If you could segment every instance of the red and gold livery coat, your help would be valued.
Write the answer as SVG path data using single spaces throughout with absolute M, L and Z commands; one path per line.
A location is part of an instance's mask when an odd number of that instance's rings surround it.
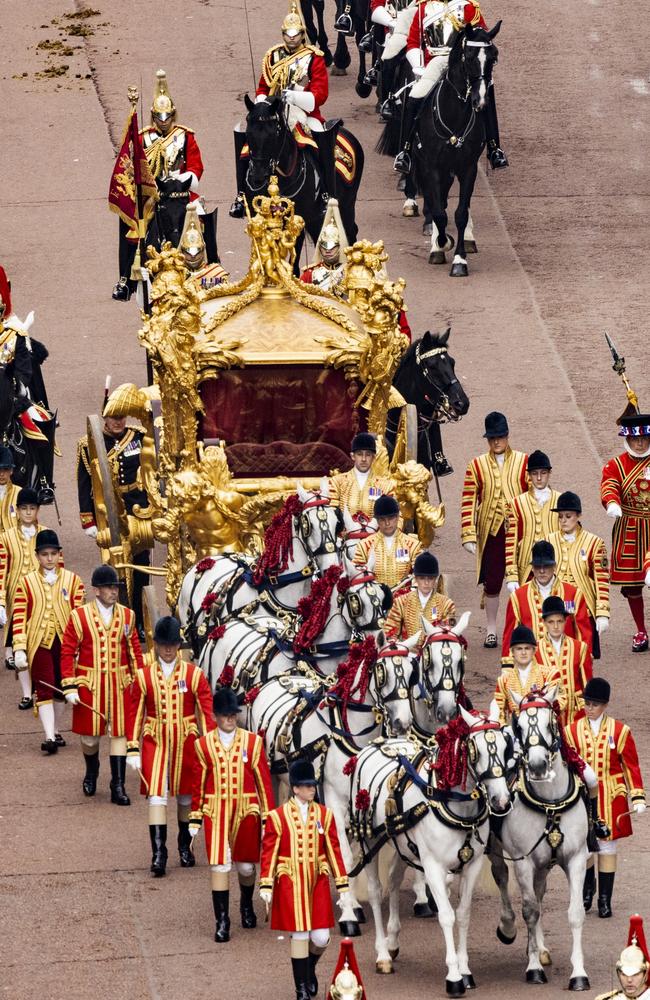
M 499 721 L 501 725 L 509 724 L 511 715 L 519 715 L 519 706 L 513 697 L 513 691 L 522 699 L 534 689 L 539 691 L 557 685 L 556 701 L 559 705 L 560 713 L 566 712 L 567 697 L 562 686 L 559 672 L 533 660 L 525 682 L 522 683 L 520 672 L 513 666 L 505 666 L 497 679 L 494 698 L 499 710 Z
M 34 526 L 36 530 L 34 534 L 28 537 L 23 532 L 20 524 L 8 529 L 0 537 L 0 605 L 5 606 L 8 621 L 12 618 L 13 600 L 19 581 L 28 574 L 39 569 L 39 565 L 35 550 L 36 534 L 46 527 L 39 523 Z
M 632 803 L 645 801 L 645 794 L 636 746 L 629 726 L 604 714 L 597 735 L 593 732 L 589 720 L 585 718 L 575 721 L 564 730 L 565 739 L 594 770 L 599 782 L 599 803 L 598 814 L 610 828 L 612 840 L 629 836 L 633 833 L 630 816 L 624 815 L 629 811 L 628 796 Z
M 372 552 L 376 561 L 372 571 L 379 582 L 393 588 L 412 573 L 413 564 L 417 556 L 422 550 L 421 543 L 416 536 L 405 533 L 398 528 L 392 537 L 393 541 L 392 548 L 387 544 L 385 536 L 379 532 L 373 534 L 359 541 L 355 550 L 354 563 L 358 566 L 366 566 Z
M 567 541 L 561 530 L 552 534 L 547 538 L 554 548 L 557 564 L 557 577 L 577 587 L 584 596 L 591 618 L 610 617 L 609 590 L 609 573 L 607 553 L 603 540 L 594 534 L 588 532 L 579 525 L 573 542 Z
M 265 827 L 260 870 L 260 889 L 273 889 L 271 928 L 291 932 L 302 932 L 334 926 L 334 917 L 330 892 L 329 878 L 333 876 L 338 893 L 348 890 L 348 879 L 341 853 L 335 822 L 331 810 L 315 802 L 309 804 L 306 824 L 302 821 L 301 810 L 293 797 L 287 803 L 270 813 Z
M 165 137 L 152 126 L 140 130 L 144 150 L 154 178 L 158 179 L 172 169 L 178 170 L 182 173 L 188 171 L 194 174 L 197 180 L 200 180 L 204 170 L 201 154 L 193 130 L 181 125 L 174 125 Z M 190 191 L 190 202 L 198 199 L 198 192 Z
M 329 478 L 329 489 L 330 503 L 342 510 L 347 507 L 352 516 L 361 513 L 369 519 L 373 517 L 374 504 L 379 497 L 383 495 L 395 496 L 395 483 L 390 478 L 369 474 L 364 485 L 360 487 L 354 469 L 344 473 L 340 473 Z
M 193 772 L 195 759 L 194 745 L 199 736 L 213 730 L 216 725 L 213 714 L 211 689 L 206 677 L 198 667 L 177 657 L 173 672 L 166 678 L 157 657 L 148 655 L 143 669 L 137 671 L 132 691 L 134 705 L 127 721 L 127 754 L 141 753 L 143 775 L 146 783 L 142 783 L 141 792 L 147 796 L 190 795 L 192 791 Z
M 472 459 L 466 469 L 461 500 L 461 544 L 472 542 L 477 544 L 477 580 L 480 575 L 482 554 L 489 536 L 496 536 L 504 525 L 507 529 L 508 504 L 515 497 L 526 491 L 527 485 L 526 471 L 527 467 L 527 455 L 507 447 L 503 465 L 499 465 L 491 451 Z
M 4 495 L 0 501 L 0 535 L 10 529 L 17 525 L 17 510 L 16 501 L 21 488 L 13 483 L 7 483 Z
M 209 865 L 222 865 L 231 862 L 256 862 L 260 859 L 261 825 L 275 804 L 269 768 L 262 739 L 258 736 L 238 727 L 233 742 L 228 748 L 223 746 L 217 728 L 196 741 L 190 821 L 205 821 L 205 838 Z
M 71 571 L 64 569 L 57 570 L 57 578 L 54 584 L 46 583 L 40 568 L 25 576 L 19 583 L 15 593 L 12 619 L 13 651 L 25 650 L 30 666 L 38 648 L 51 649 L 55 638 L 62 639 L 72 612 L 83 605 L 85 598 L 85 589 L 82 579 Z
M 510 651 L 510 638 L 515 627 L 522 625 L 529 627 L 534 633 L 538 641 L 544 636 L 545 632 L 542 616 L 543 597 L 536 581 L 532 580 L 512 593 L 507 607 L 502 642 L 502 662 L 512 662 Z M 549 596 L 561 597 L 569 616 L 566 621 L 565 634 L 573 638 L 578 638 L 585 642 L 591 655 L 593 636 L 588 608 L 583 594 L 573 585 L 563 582 L 556 577 Z
M 539 504 L 531 487 L 529 491 L 514 498 L 510 502 L 508 508 L 506 538 L 506 581 L 522 585 L 528 581 L 532 574 L 531 561 L 533 545 L 538 541 L 546 539 L 551 533 L 559 530 L 558 514 L 552 511 L 560 495 L 557 491 L 551 489 L 549 500 L 543 505 Z
M 650 552 L 650 458 L 635 459 L 626 452 L 607 462 L 602 471 L 601 486 L 601 500 L 604 507 L 611 503 L 617 503 L 624 513 L 616 520 L 613 528 L 610 575 L 611 583 L 624 586 L 643 585 L 645 576 L 645 564 Z
M 80 704 L 73 706 L 72 730 L 79 735 L 100 736 L 107 734 L 106 720 L 83 706 L 90 705 L 109 719 L 112 737 L 123 737 L 127 736 L 127 721 L 133 707 L 131 687 L 137 670 L 143 667 L 144 663 L 136 629 L 134 612 L 118 603 L 114 607 L 110 624 L 106 627 L 94 599 L 72 612 L 62 640 L 61 649 L 61 664 L 62 686 L 64 690 L 78 690 Z
M 578 718 L 582 718 L 584 714 L 583 690 L 588 680 L 592 679 L 592 660 L 588 647 L 583 641 L 563 635 L 558 654 L 552 640 L 547 636 L 540 640 L 535 659 L 550 671 L 559 673 L 563 689 L 566 695 L 567 703 L 565 711 L 561 713 L 560 721 L 563 726 L 569 725 Z
M 294 87 L 313 94 L 315 102 L 314 110 L 308 116 L 324 121 L 320 110 L 327 100 L 329 92 L 329 80 L 325 60 L 322 52 L 317 48 L 308 44 L 300 46 L 295 52 L 289 52 L 282 43 L 268 50 L 263 57 L 262 71 L 256 92 L 257 96 L 281 95 L 282 91 Z
M 410 638 L 422 629 L 422 616 L 431 623 L 443 624 L 449 628 L 456 624 L 456 610 L 453 601 L 444 594 L 432 593 L 423 608 L 418 590 L 413 590 L 398 597 L 394 602 L 387 617 L 385 627 L 385 633 L 388 637 L 404 640 Z

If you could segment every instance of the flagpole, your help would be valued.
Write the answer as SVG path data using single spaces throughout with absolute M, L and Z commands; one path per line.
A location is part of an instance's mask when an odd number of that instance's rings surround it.
M 135 180 L 135 160 L 137 153 L 134 143 L 133 155 L 134 169 L 134 178 L 136 189 L 136 198 L 135 202 L 138 231 L 138 247 L 140 267 L 144 267 L 146 259 L 146 234 L 144 230 L 144 203 L 141 183 Z M 137 116 L 137 103 L 139 99 L 139 92 L 137 87 L 130 86 L 128 90 L 128 98 L 132 107 L 132 114 Z M 150 307 L 147 282 L 138 276 L 142 284 L 143 298 L 143 310 L 146 314 L 150 314 Z M 130 125 L 133 127 L 133 118 Z

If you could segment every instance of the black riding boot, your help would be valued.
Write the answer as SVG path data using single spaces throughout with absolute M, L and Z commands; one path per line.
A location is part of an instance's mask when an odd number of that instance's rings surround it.
M 240 882 L 240 904 L 241 926 L 245 929 L 254 929 L 257 925 L 257 920 L 253 904 L 254 884 L 249 885 L 245 885 Z
M 596 877 L 595 866 L 590 866 L 586 870 L 583 886 L 583 903 L 585 911 L 589 912 L 591 908 L 596 889 Z
M 309 958 L 291 958 L 294 980 L 296 990 L 296 1000 L 311 1000 L 311 996 L 308 985 L 310 977 Z
M 598 915 L 602 918 L 608 918 L 612 917 L 612 910 L 611 903 L 615 876 L 615 872 L 599 872 L 598 879 Z
M 112 780 L 110 784 L 111 796 L 111 802 L 120 806 L 130 806 L 130 799 L 127 794 L 124 786 L 126 770 L 126 756 L 110 756 L 110 763 Z
M 86 770 L 82 785 L 84 795 L 90 797 L 94 796 L 96 792 L 97 779 L 100 767 L 99 760 L 99 752 L 92 754 L 84 754 Z
M 229 897 L 229 891 L 213 891 L 212 892 L 213 907 L 216 923 L 214 939 L 218 943 L 227 943 L 230 939 Z
M 189 832 L 189 821 L 178 820 L 179 831 L 177 841 L 181 867 L 194 867 L 195 863 L 195 857 L 191 849 L 192 843 L 192 838 Z
M 247 169 L 248 169 L 248 159 L 242 159 L 241 154 L 246 142 L 246 131 L 234 130 L 235 159 L 237 190 L 237 195 L 230 208 L 229 215 L 234 218 L 244 218 L 246 213 L 245 209 L 244 194 Z
M 408 175 L 411 171 L 412 163 L 410 150 L 414 132 L 417 121 L 424 102 L 426 98 L 414 98 L 409 96 L 406 104 L 403 124 L 402 133 L 405 138 L 402 149 L 395 158 L 394 163 L 394 169 L 403 174 Z
M 502 169 L 508 167 L 509 163 L 506 155 L 500 146 L 499 130 L 495 97 L 494 84 L 488 88 L 488 93 L 487 102 L 483 113 L 485 117 L 484 121 L 487 145 L 487 157 L 492 169 Z
M 397 110 L 397 103 L 393 93 L 395 84 L 395 79 L 397 70 L 401 63 L 403 52 L 397 56 L 386 60 L 382 59 L 380 64 L 381 68 L 381 90 L 382 102 L 380 110 L 380 119 L 385 122 L 391 120 L 395 117 Z
M 308 983 L 308 989 L 310 997 L 317 997 L 319 984 L 316 975 L 316 967 L 322 954 L 315 954 L 310 951 L 308 959 L 309 976 Z
M 152 850 L 152 857 L 150 869 L 151 873 L 156 877 L 163 877 L 166 872 L 166 865 L 168 857 L 168 853 L 166 845 L 167 831 L 167 824 L 159 824 L 149 826 L 149 828 Z
M 128 227 L 120 218 L 119 223 L 119 242 L 118 249 L 120 278 L 114 287 L 112 294 L 112 298 L 119 301 L 128 301 L 135 290 L 136 283 L 131 280 L 131 269 L 134 261 L 136 250 L 136 243 L 126 239 Z
M 591 853 L 596 853 L 599 851 L 597 840 L 603 840 L 609 837 L 611 832 L 607 824 L 598 816 L 598 796 L 593 797 L 589 796 L 589 821 L 588 848 Z
M 312 138 L 316 141 L 324 188 L 322 198 L 326 202 L 331 198 L 336 198 L 336 181 L 335 148 L 338 129 L 341 123 L 340 119 L 332 119 L 327 122 L 322 132 L 312 131 Z

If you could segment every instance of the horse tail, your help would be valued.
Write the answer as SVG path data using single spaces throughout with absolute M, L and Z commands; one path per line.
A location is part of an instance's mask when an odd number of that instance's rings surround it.
M 357 196 L 363 174 L 365 162 L 365 156 L 363 148 L 357 137 L 346 128 L 342 127 L 338 129 L 336 158 L 337 174 L 337 195 L 343 223 L 345 228 L 348 241 L 353 244 L 357 238 L 358 230 L 355 217 Z
M 399 152 L 400 146 L 401 121 L 399 117 L 388 121 L 385 125 L 383 130 L 375 147 L 375 151 L 380 154 L 393 157 Z

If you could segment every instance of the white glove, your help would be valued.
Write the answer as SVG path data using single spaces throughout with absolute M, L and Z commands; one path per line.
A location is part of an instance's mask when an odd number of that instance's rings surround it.
M 422 77 L 424 73 L 425 67 L 423 66 L 414 66 L 412 69 L 414 75 L 417 80 Z
M 636 814 L 641 815 L 646 811 L 647 807 L 645 802 L 638 801 L 633 804 L 633 810 Z
M 126 761 L 127 766 L 131 768 L 136 771 L 141 768 L 141 758 L 140 754 L 127 754 Z
M 508 593 L 512 594 L 520 587 L 516 581 L 509 581 L 506 585 Z
M 189 824 L 188 828 L 191 837 L 193 838 L 197 836 L 201 828 L 199 824 L 193 822 Z
M 4 606 L 0 606 L 0 627 L 5 626 L 7 622 L 7 618 L 6 609 Z
M 422 65 L 422 54 L 419 48 L 412 48 L 407 50 L 407 59 L 413 70 L 419 69 L 423 71 L 424 67 Z
M 268 889 L 261 889 L 259 894 L 262 901 L 266 904 L 271 904 L 272 898 L 272 891 Z
M 75 705 L 80 703 L 80 699 L 79 694 L 76 690 L 73 690 L 65 693 L 65 699 L 68 704 Z
M 386 7 L 378 7 L 372 12 L 371 19 L 372 23 L 386 27 L 392 30 L 395 27 L 396 17 L 392 17 Z
M 645 579 L 645 585 L 646 587 L 650 587 L 650 569 L 646 572 Z
M 622 516 L 622 509 L 619 504 L 614 502 L 610 502 L 606 508 L 606 514 L 612 518 L 616 519 Z
M 286 104 L 295 106 L 309 114 L 315 109 L 315 99 L 314 94 L 308 91 L 290 90 L 283 91 L 283 99 Z
M 598 635 L 603 634 L 609 627 L 609 618 L 604 616 L 596 617 L 596 628 Z
M 18 650 L 14 652 L 14 662 L 16 670 L 21 671 L 27 669 L 28 665 L 27 655 L 24 650 Z
M 94 540 L 97 538 L 98 530 L 96 525 L 92 525 L 87 527 L 83 529 L 85 534 L 89 537 Z
M 475 542 L 464 542 L 463 547 L 470 555 L 475 555 L 477 547 Z

